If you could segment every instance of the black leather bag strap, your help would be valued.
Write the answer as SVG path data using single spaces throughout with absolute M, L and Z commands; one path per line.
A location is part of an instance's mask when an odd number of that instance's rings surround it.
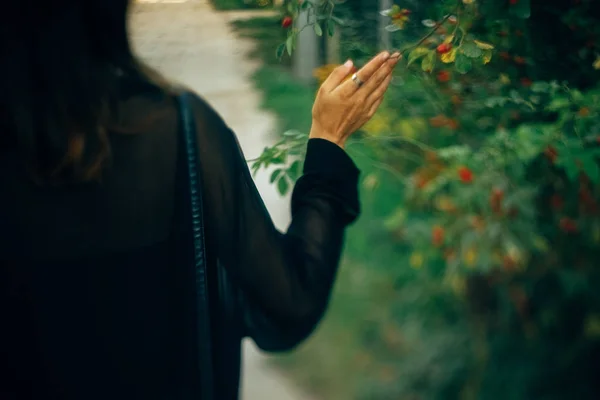
M 178 97 L 181 132 L 180 139 L 184 142 L 182 147 L 185 151 L 178 156 L 185 157 L 186 170 L 188 179 L 189 203 L 188 208 L 191 212 L 191 230 L 193 249 L 193 262 L 191 266 L 195 280 L 196 318 L 198 361 L 200 375 L 199 379 L 201 395 L 201 400 L 217 400 L 214 396 L 214 388 L 212 354 L 212 344 L 210 320 L 210 309 L 209 305 L 207 264 L 205 244 L 201 178 L 199 172 L 198 148 L 195 122 L 189 99 L 190 93 L 183 93 Z

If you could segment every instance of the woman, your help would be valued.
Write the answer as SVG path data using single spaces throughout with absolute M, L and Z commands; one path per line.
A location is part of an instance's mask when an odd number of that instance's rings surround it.
M 128 0 L 24 0 L 4 6 L 1 24 L 0 129 L 0 299 L 0 400 L 42 399 L 152 399 L 171 400 L 200 398 L 190 283 L 185 278 L 181 249 L 181 217 L 178 206 L 187 195 L 178 190 L 178 92 L 155 78 L 133 58 L 126 32 Z M 223 288 L 217 274 L 209 273 L 214 384 L 214 399 L 237 399 L 241 337 L 249 335 L 265 350 L 276 351 L 291 349 L 310 334 L 325 310 L 340 257 L 344 230 L 360 213 L 357 192 L 358 171 L 343 149 L 346 139 L 371 117 L 381 102 L 397 58 L 382 53 L 349 80 L 344 80 L 353 70 L 351 61 L 340 67 L 324 82 L 315 102 L 303 177 L 297 183 L 292 199 L 293 219 L 285 235 L 275 228 L 254 185 L 234 134 L 208 104 L 196 96 L 193 102 L 203 196 L 209 272 L 223 270 L 231 286 Z

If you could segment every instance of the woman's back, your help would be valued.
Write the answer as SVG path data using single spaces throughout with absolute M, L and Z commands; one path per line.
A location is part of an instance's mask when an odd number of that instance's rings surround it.
M 187 398 L 184 392 L 193 393 L 193 350 L 191 302 L 191 287 L 185 285 L 177 265 L 176 173 L 177 169 L 177 114 L 173 100 L 151 85 L 134 84 L 125 89 L 121 115 L 128 116 L 121 126 L 135 128 L 135 133 L 110 133 L 111 162 L 101 181 L 67 186 L 38 186 L 31 181 L 15 148 L 4 151 L 0 157 L 0 179 L 3 189 L 0 211 L 2 249 L 1 294 L 8 297 L 0 300 L 1 315 L 10 315 L 4 322 L 1 342 L 4 366 L 21 366 L 1 376 L 0 397 L 11 399 L 9 387 L 16 384 L 44 394 L 44 398 L 77 399 L 107 398 L 117 392 L 130 398 Z M 172 393 L 178 387 L 182 394 Z

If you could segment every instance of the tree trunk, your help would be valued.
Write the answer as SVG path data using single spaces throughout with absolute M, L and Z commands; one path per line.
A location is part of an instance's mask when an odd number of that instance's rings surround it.
M 298 35 L 296 48 L 294 52 L 293 61 L 293 70 L 296 77 L 303 82 L 308 84 L 314 82 L 313 70 L 319 66 L 319 40 L 312 27 L 305 27 Z M 308 13 L 308 10 L 304 10 L 300 14 L 296 21 L 297 29 L 302 29 L 307 23 L 312 24 L 315 20 L 314 15 Z
M 333 36 L 328 36 L 327 40 L 326 53 L 326 60 L 327 64 L 340 64 L 340 44 L 341 32 L 339 28 L 335 30 L 335 31 Z
M 389 18 L 381 15 L 379 17 L 379 47 L 381 50 L 388 49 L 392 47 L 391 41 L 391 37 L 390 32 L 386 31 L 385 28 L 390 23 Z M 379 0 L 379 11 L 385 10 L 391 8 L 393 4 L 393 0 Z

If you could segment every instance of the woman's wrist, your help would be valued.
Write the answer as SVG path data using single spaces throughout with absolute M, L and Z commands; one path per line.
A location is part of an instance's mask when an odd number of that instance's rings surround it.
M 313 122 L 309 135 L 309 139 L 321 139 L 329 141 L 335 144 L 341 148 L 344 149 L 345 144 L 346 140 L 336 135 L 321 128 L 318 123 Z

